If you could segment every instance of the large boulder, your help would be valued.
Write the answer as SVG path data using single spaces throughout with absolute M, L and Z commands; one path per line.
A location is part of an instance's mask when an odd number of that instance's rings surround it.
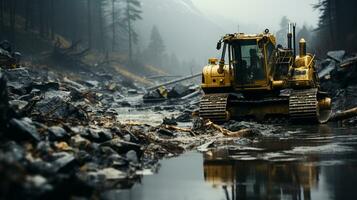
M 7 132 L 7 137 L 12 139 L 16 141 L 28 141 L 39 142 L 41 139 L 39 134 L 34 123 L 33 123 L 31 119 L 27 118 L 17 119 L 14 118 L 10 120 L 9 125 L 9 130 L 12 130 Z
M 177 84 L 169 91 L 168 96 L 170 98 L 179 98 L 189 94 L 192 92 L 188 86 L 180 84 Z
M 66 97 L 67 96 L 51 96 L 50 98 L 46 98 L 38 102 L 35 106 L 32 112 L 32 115 L 41 121 L 52 120 L 59 120 L 68 121 L 72 120 L 79 121 L 83 121 L 81 122 L 87 121 L 87 117 L 85 112 L 79 108 L 70 103 Z
M 24 95 L 30 92 L 31 91 L 31 87 L 33 82 L 28 70 L 25 68 L 18 68 L 14 69 L 9 69 L 5 71 L 5 74 L 7 78 L 8 82 L 8 84 L 7 84 L 10 91 L 12 93 L 20 95 Z
M 342 62 L 342 61 L 344 58 L 346 54 L 346 51 L 342 50 L 338 50 L 336 51 L 329 51 L 327 54 L 328 57 L 338 62 Z

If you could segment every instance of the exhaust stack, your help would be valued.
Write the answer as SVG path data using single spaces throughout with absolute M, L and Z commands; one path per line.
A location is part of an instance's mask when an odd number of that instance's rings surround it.
M 299 56 L 300 58 L 306 56 L 307 51 L 307 47 L 306 42 L 304 38 L 302 38 L 299 42 Z
M 293 50 L 294 54 L 294 59 L 296 56 L 296 23 L 293 23 L 293 48 L 294 52 Z
M 220 61 L 219 64 L 218 73 L 221 74 L 224 72 L 225 56 L 226 55 L 227 43 L 224 43 L 223 48 L 222 56 Z
M 288 28 L 287 40 L 289 41 L 287 41 L 288 45 L 288 49 L 292 49 L 292 36 L 291 27 L 291 23 L 289 23 Z

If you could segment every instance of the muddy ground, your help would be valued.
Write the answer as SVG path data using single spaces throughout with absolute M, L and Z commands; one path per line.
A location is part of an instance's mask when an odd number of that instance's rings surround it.
M 2 69 L 1 74 L 1 102 L 0 106 L 1 124 L 0 173 L 2 177 L 0 197 L 5 199 L 18 198 L 34 199 L 41 198 L 67 198 L 74 197 L 99 198 L 99 192 L 112 188 L 128 188 L 140 179 L 142 175 L 156 171 L 158 160 L 165 157 L 172 157 L 197 147 L 214 138 L 220 138 L 224 133 L 217 131 L 216 127 L 201 121 L 196 123 L 198 127 L 193 127 L 192 118 L 192 112 L 197 109 L 200 96 L 185 100 L 181 99 L 177 96 L 167 101 L 158 103 L 143 103 L 143 94 L 138 86 L 126 83 L 119 75 L 115 76 L 107 72 L 55 72 L 49 69 L 32 67 L 24 67 L 13 69 Z
M 145 175 L 157 172 L 159 159 L 173 157 L 192 150 L 204 152 L 223 147 L 235 148 L 237 143 L 252 142 L 270 135 L 284 136 L 285 131 L 278 125 L 231 121 L 221 126 L 192 116 L 199 107 L 200 93 L 190 98 L 183 98 L 194 92 L 197 87 L 179 86 L 167 92 L 173 96 L 161 102 L 162 93 L 156 90 L 160 102 L 144 102 L 143 97 L 147 95 L 141 85 L 133 84 L 112 71 L 104 70 L 73 71 L 69 70 L 55 70 L 37 66 L 32 66 L 13 69 L 2 69 L 0 73 L 0 177 L 0 199 L 25 199 L 76 198 L 103 198 L 103 192 L 113 189 L 129 189 Z M 335 111 L 350 108 L 357 104 L 357 98 L 354 94 L 357 89 L 353 79 L 338 85 L 345 72 L 336 64 L 328 73 L 324 72 L 322 87 L 333 95 Z M 353 127 L 357 121 L 353 118 L 343 122 Z M 329 67 L 330 63 L 321 66 L 320 72 Z

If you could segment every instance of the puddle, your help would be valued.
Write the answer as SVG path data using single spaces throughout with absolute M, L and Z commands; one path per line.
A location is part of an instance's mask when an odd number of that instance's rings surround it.
M 127 123 L 131 122 L 147 124 L 153 126 L 157 126 L 163 123 L 163 118 L 168 117 L 177 116 L 182 113 L 181 110 L 177 109 L 174 105 L 157 104 L 153 103 L 152 104 L 146 103 L 148 104 L 143 104 L 143 95 L 136 95 L 132 96 L 128 96 L 120 101 L 126 102 L 132 106 L 125 107 L 121 106 L 114 109 L 120 114 L 117 116 L 117 120 L 123 123 Z

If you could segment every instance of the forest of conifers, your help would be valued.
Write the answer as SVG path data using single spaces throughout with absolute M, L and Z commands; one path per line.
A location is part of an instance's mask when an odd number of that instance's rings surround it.
M 86 44 L 88 48 L 94 49 L 102 51 L 107 50 L 116 50 L 122 48 L 130 50 L 132 43 L 134 43 L 137 35 L 132 27 L 132 23 L 141 18 L 140 3 L 138 0 L 0 0 L 0 26 L 3 39 L 7 39 L 16 44 L 16 33 L 19 31 L 31 31 L 36 33 L 43 38 L 50 39 L 55 39 L 55 35 L 60 35 L 70 41 L 74 42 L 81 41 L 82 44 Z
M 357 1 L 351 0 L 321 0 L 318 5 L 314 5 L 318 9 L 320 9 L 321 13 L 319 23 L 317 30 L 317 38 L 319 39 L 318 43 L 321 49 L 327 50 L 328 49 L 343 49 L 355 52 L 357 49 L 357 13 L 355 10 L 357 7 Z
M 74 42 L 81 41 L 81 44 L 89 48 L 100 51 L 125 51 L 131 56 L 133 43 L 137 40 L 137 35 L 132 25 L 136 20 L 141 19 L 141 5 L 139 0 L 0 0 L 0 26 L 2 39 L 7 39 L 16 44 L 16 36 L 18 31 L 31 31 L 46 39 L 53 40 L 56 35 L 61 35 L 69 41 Z M 322 0 L 314 7 L 321 11 L 319 24 L 315 31 L 316 39 L 315 44 L 320 50 L 320 52 L 333 49 L 345 49 L 351 51 L 356 51 L 357 43 L 357 14 L 353 9 L 357 8 L 357 1 L 350 0 L 346 1 L 330 0 Z

